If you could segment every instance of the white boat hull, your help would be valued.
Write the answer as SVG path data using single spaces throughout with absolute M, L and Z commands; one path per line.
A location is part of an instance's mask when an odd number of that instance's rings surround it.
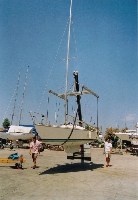
M 33 128 L 32 130 L 32 127 L 28 127 L 20 126 L 11 125 L 8 131 L 6 132 L 0 132 L 0 138 L 4 139 L 13 140 L 19 140 L 17 139 L 27 140 L 31 139 L 34 135 L 32 132 Z
M 114 134 L 122 140 L 131 141 L 132 141 L 131 137 L 138 137 L 138 133 L 132 133 L 130 132 L 126 133 L 118 132 L 120 133 L 116 133 Z
M 114 134 L 122 140 L 130 141 L 130 137 L 129 139 L 130 134 L 126 133 L 124 133 L 118 132 L 120 133 L 116 133 Z
M 40 136 L 42 140 L 44 140 L 47 144 L 56 145 L 62 145 L 64 143 L 65 143 L 64 145 L 79 145 L 89 143 L 93 141 L 94 140 L 98 139 L 98 137 L 97 132 L 92 132 L 85 129 L 84 130 L 76 129 L 76 128 L 72 131 L 72 129 L 67 127 L 66 128 L 62 128 L 58 126 L 56 127 L 51 126 L 39 125 L 36 124 L 35 126 L 39 136 Z M 72 132 L 72 134 L 70 133 Z M 71 134 L 71 137 L 70 135 Z
M 53 145 L 62 145 L 64 148 L 67 154 L 70 153 L 78 152 L 80 147 L 80 145 L 84 144 L 89 143 L 97 139 L 98 139 L 98 137 L 97 132 L 92 132 L 85 129 L 78 129 L 74 128 L 72 133 L 72 128 L 67 126 L 66 128 L 62 126 L 46 126 L 41 124 L 37 125 L 36 123 L 35 127 L 38 133 L 42 140 L 48 144 Z
M 12 132 L 14 133 L 10 132 L 11 133 L 5 132 L 0 132 L 0 138 L 4 139 L 13 140 L 19 140 L 19 139 L 23 140 L 27 140 L 31 139 L 34 135 L 35 134 L 29 133 L 16 133 Z

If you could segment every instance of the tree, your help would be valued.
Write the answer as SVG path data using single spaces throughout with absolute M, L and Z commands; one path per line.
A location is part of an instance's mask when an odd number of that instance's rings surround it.
M 114 128 L 110 127 L 111 128 L 106 128 L 105 134 L 104 138 L 105 136 L 105 139 L 110 138 L 111 140 L 115 140 L 114 139 L 115 134 L 113 133 L 118 132 L 119 132 L 119 129 L 118 128 Z
M 10 125 L 10 122 L 8 118 L 5 118 L 4 122 L 3 123 L 3 127 L 6 129 L 8 129 Z

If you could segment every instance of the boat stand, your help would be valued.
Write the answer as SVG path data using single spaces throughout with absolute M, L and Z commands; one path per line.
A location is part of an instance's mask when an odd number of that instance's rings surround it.
M 80 152 L 68 153 L 67 155 L 67 159 L 73 159 L 71 160 L 77 159 L 81 159 L 81 163 L 84 163 L 85 159 L 87 161 L 91 161 L 91 152 L 90 148 L 86 148 L 88 149 L 84 148 L 84 145 L 79 146 L 81 147 L 81 148 Z

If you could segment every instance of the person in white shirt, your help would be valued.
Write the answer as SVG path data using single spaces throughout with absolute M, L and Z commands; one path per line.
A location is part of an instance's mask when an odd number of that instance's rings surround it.
M 105 143 L 105 149 L 106 163 L 106 167 L 110 166 L 110 162 L 112 149 L 112 145 L 110 141 L 110 139 L 108 139 Z

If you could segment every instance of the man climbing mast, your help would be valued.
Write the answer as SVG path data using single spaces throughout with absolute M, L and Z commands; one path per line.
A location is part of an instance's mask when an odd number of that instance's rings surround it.
M 79 121 L 80 119 L 79 123 L 79 126 L 82 126 L 82 123 L 80 122 L 81 120 L 82 121 L 81 106 L 80 102 L 81 96 L 79 95 L 77 95 L 77 101 L 78 107 L 77 112 L 79 117 Z M 75 71 L 73 73 L 75 81 L 75 85 L 74 90 L 75 92 L 79 92 L 79 84 L 78 77 L 78 73 L 79 72 Z

